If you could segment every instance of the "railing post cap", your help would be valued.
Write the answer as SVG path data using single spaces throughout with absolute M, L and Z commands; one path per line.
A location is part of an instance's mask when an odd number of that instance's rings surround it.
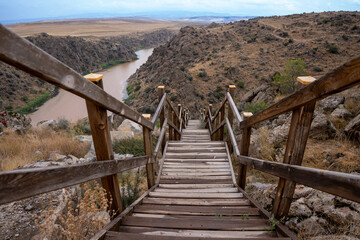
M 147 119 L 150 119 L 151 118 L 151 114 L 142 114 L 143 117 Z
M 158 89 L 164 89 L 166 87 L 164 86 L 158 86 Z
M 316 80 L 316 78 L 309 76 L 299 76 L 298 78 L 297 76 L 297 81 L 304 85 L 307 85 L 311 83 Z
M 91 73 L 86 75 L 83 77 L 92 82 L 96 82 L 100 81 L 103 77 L 103 75 L 101 74 L 97 74 Z
M 242 112 L 242 113 L 245 118 L 253 116 L 253 113 L 251 112 Z
M 212 106 L 212 104 L 209 104 L 209 106 Z
M 229 88 L 236 88 L 236 86 L 234 85 L 229 85 Z
M 178 104 L 178 106 L 181 106 L 181 104 Z

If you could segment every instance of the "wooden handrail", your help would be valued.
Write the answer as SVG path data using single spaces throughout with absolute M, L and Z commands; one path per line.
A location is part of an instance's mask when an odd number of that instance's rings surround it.
M 232 144 L 233 150 L 235 153 L 236 157 L 239 157 L 240 156 L 240 152 L 237 144 L 236 139 L 234 134 L 230 123 L 228 118 L 225 118 L 228 132 L 230 139 Z
M 70 166 L 60 167 L 33 168 L 0 172 L 0 204 L 8 203 L 30 197 L 39 194 L 67 187 L 114 174 L 145 165 L 147 163 L 149 156 L 144 156 L 132 158 L 115 160 L 101 161 Z
M 233 112 L 235 116 L 239 123 L 243 121 L 243 117 L 240 114 L 233 100 L 233 98 L 232 98 L 230 93 L 228 91 L 227 94 L 227 99 L 231 108 L 231 109 Z
M 166 96 L 166 100 L 169 106 L 172 110 L 174 113 L 176 117 L 177 119 L 178 117 L 177 109 L 175 109 L 172 105 L 171 101 L 168 96 Z
M 160 116 L 162 110 L 166 100 L 167 95 L 165 92 L 161 99 L 157 108 L 152 118 L 151 122 L 154 124 L 155 124 L 157 120 Z
M 228 101 L 227 97 L 225 97 L 220 105 L 220 106 L 213 116 L 213 118 L 212 122 L 216 119 L 220 112 L 222 108 L 226 103 Z
M 246 156 L 239 155 L 240 163 L 251 166 L 252 168 L 283 178 L 329 193 L 344 198 L 360 203 L 360 176 L 356 175 L 338 172 L 306 167 L 275 162 L 266 161 Z
M 210 134 L 210 135 L 214 135 L 215 134 L 225 125 L 226 125 L 226 119 L 224 119 Z
M 161 146 L 164 138 L 165 136 L 167 123 L 168 119 L 166 117 L 162 126 L 160 134 L 153 154 L 153 157 L 156 157 L 157 156 Z
M 175 125 L 172 121 L 168 121 L 168 125 L 170 125 L 177 133 L 181 135 L 181 133 L 179 129 L 178 129 L 176 125 L 175 127 Z
M 75 71 L 36 46 L 0 24 L 0 60 L 18 68 L 70 92 L 87 100 L 91 101 L 104 108 L 131 120 L 141 125 L 150 129 L 154 129 L 154 124 L 143 116 L 101 89 L 86 79 Z
M 249 118 L 245 119 L 240 123 L 240 127 L 243 128 L 249 127 L 255 124 L 277 116 L 316 100 L 320 100 L 328 96 L 342 91 L 358 84 L 360 84 L 360 57 L 357 57 L 323 76 L 317 80 L 287 97 Z
M 210 123 L 212 123 L 214 119 L 212 116 L 212 114 L 210 108 L 211 107 L 208 107 L 208 111 L 207 115 L 210 121 Z

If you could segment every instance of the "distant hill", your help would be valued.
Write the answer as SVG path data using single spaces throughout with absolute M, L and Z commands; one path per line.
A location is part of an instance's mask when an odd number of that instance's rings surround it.
M 184 27 L 167 45 L 157 47 L 147 62 L 131 77 L 129 89 L 139 89 L 136 85 L 140 86 L 140 90 L 132 93 L 130 104 L 142 112 L 157 104 L 156 89 L 158 85 L 164 85 L 167 92 L 175 103 L 184 103 L 195 113 L 205 106 L 210 103 L 219 103 L 223 98 L 228 84 L 236 84 L 238 88 L 235 99 L 238 103 L 244 94 L 261 85 L 269 84 L 269 90 L 260 98 L 252 101 L 263 101 L 270 105 L 273 101 L 277 90 L 270 84 L 275 73 L 283 70 L 287 60 L 300 58 L 304 60 L 307 66 L 307 74 L 314 76 L 322 75 L 349 60 L 359 55 L 360 39 L 360 12 L 326 12 L 321 13 L 298 14 L 285 16 L 263 17 L 223 24 L 214 23 L 205 28 Z

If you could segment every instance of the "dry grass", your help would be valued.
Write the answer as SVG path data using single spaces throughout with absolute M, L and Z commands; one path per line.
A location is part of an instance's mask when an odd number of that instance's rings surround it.
M 65 132 L 56 132 L 47 128 L 42 128 L 37 130 L 30 130 L 24 135 L 19 135 L 14 132 L 8 131 L 2 136 L 0 136 L 0 170 L 5 171 L 10 170 L 29 163 L 49 158 L 51 153 L 54 152 L 65 155 L 70 154 L 78 157 L 82 157 L 86 154 L 90 147 L 88 143 L 82 143 L 74 139 Z M 34 153 L 38 151 L 38 154 Z
M 36 225 L 40 231 L 41 237 L 43 239 L 53 239 L 54 234 L 57 239 L 89 239 L 97 232 L 101 229 L 110 221 L 110 216 L 114 214 L 108 212 L 108 208 L 111 203 L 109 203 L 105 189 L 101 187 L 95 180 L 84 184 L 82 187 L 83 192 L 82 197 L 74 200 L 67 201 L 66 210 L 65 212 L 57 212 L 52 208 L 43 211 L 41 215 L 36 220 Z M 69 195 L 68 191 L 65 195 Z
M 360 158 L 358 146 L 356 146 L 353 142 L 346 140 L 333 140 L 321 141 L 309 139 L 305 152 L 303 163 L 303 166 L 311 167 L 329 170 L 349 173 L 354 172 L 360 172 Z

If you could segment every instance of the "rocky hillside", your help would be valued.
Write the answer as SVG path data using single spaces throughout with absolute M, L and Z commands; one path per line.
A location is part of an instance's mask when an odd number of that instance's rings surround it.
M 168 30 L 159 30 L 153 32 L 130 37 L 124 36 L 119 37 L 103 38 L 96 41 L 92 41 L 77 37 L 56 37 L 43 33 L 32 37 L 28 37 L 27 39 L 53 56 L 66 64 L 75 70 L 80 73 L 84 73 L 99 71 L 107 64 L 115 62 L 125 62 L 130 61 L 136 58 L 135 50 L 144 47 L 146 48 L 153 47 L 166 43 L 175 33 Z M 42 81 L 4 63 L 0 62 L 0 109 L 3 109 L 4 107 L 16 109 L 48 90 L 53 91 L 54 87 Z
M 307 65 L 307 74 L 314 76 L 320 76 L 358 55 L 358 51 L 360 44 L 360 12 L 327 12 L 323 13 L 300 14 L 277 17 L 258 18 L 226 24 L 212 24 L 205 28 L 184 27 L 167 45 L 156 48 L 153 54 L 148 60 L 131 78 L 131 84 L 134 90 L 137 84 L 147 91 L 132 92 L 133 101 L 128 102 L 140 111 L 144 110 L 143 106 L 156 106 L 157 101 L 156 90 L 157 85 L 165 85 L 169 96 L 177 103 L 186 103 L 194 113 L 209 103 L 218 103 L 223 99 L 227 84 L 235 84 L 240 88 L 236 92 L 236 102 L 240 101 L 243 95 L 257 87 L 262 86 L 269 90 L 262 96 L 254 99 L 255 95 L 245 100 L 256 102 L 262 101 L 268 104 L 272 103 L 278 90 L 270 84 L 275 73 L 283 70 L 287 60 L 301 58 Z

